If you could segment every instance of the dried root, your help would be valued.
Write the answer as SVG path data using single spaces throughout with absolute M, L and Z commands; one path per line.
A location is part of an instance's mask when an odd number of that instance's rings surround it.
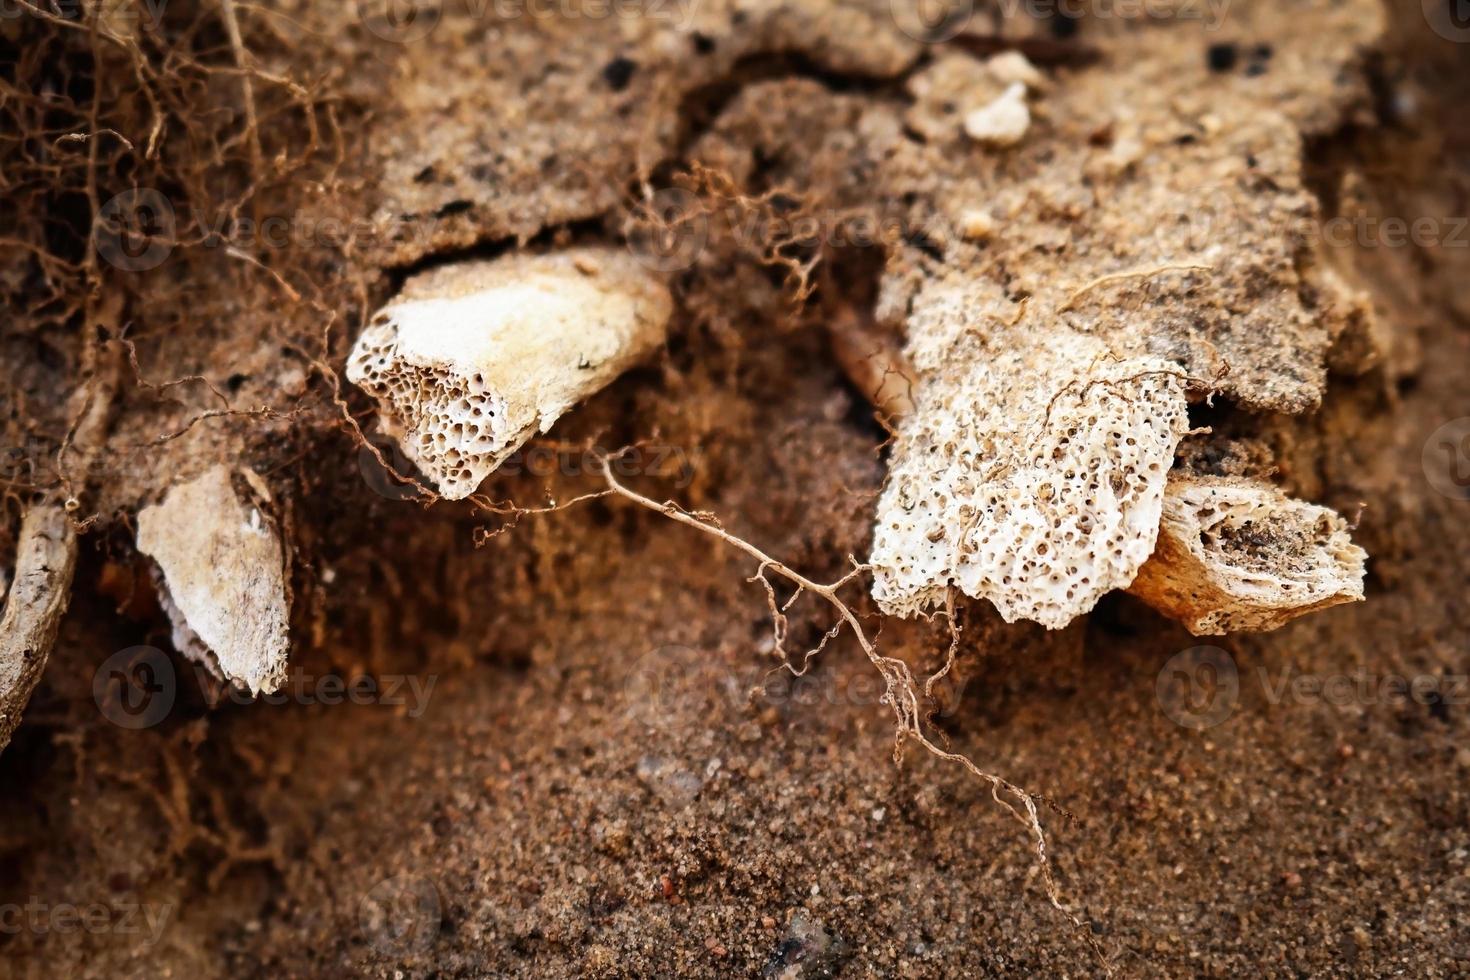
M 835 310 L 827 322 L 832 352 L 841 369 L 869 401 L 893 423 L 913 413 L 916 377 L 904 358 L 898 339 L 852 307 L 844 306 Z
M 900 659 L 883 655 L 841 593 L 841 589 L 871 569 L 852 560 L 852 568 L 831 585 L 815 582 L 701 515 L 691 514 L 670 501 L 660 503 L 626 487 L 617 480 L 605 460 L 600 467 L 609 493 L 712 536 L 759 562 L 756 577 L 765 586 L 779 637 L 785 633 L 785 614 L 800 595 L 808 592 L 826 601 L 838 615 L 838 623 L 825 633 L 819 647 L 802 658 L 802 667 L 846 625 L 867 657 L 883 678 L 887 689 L 883 701 L 893 709 L 897 730 L 896 753 L 901 751 L 905 742 L 913 742 L 935 757 L 957 765 L 990 785 L 993 798 L 1025 828 L 1032 839 L 1038 867 L 1049 902 L 1072 922 L 1099 958 L 1104 970 L 1111 974 L 1106 955 L 1079 914 L 1064 901 L 1048 859 L 1046 835 L 1040 821 L 1037 803 L 1045 800 L 980 767 L 962 753 L 953 752 L 935 743 L 924 730 L 925 712 L 921 688 L 908 664 Z M 784 605 L 778 607 L 766 574 L 773 574 L 796 587 L 797 591 Z
M 77 555 L 76 535 L 63 508 L 49 502 L 35 505 L 24 517 L 21 529 L 14 581 L 0 626 L 0 750 L 5 747 L 18 724 L 22 712 L 42 672 L 55 641 L 59 624 L 68 604 Z

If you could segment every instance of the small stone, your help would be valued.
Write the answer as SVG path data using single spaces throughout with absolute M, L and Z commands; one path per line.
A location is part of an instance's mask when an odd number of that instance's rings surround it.
M 968 209 L 961 214 L 959 220 L 959 229 L 962 239 L 973 242 L 982 241 L 990 238 L 994 231 L 995 221 L 989 212 L 983 209 Z
M 1031 120 L 1030 113 L 1025 101 L 1026 86 L 1018 81 L 1008 86 L 1003 94 L 988 104 L 967 114 L 964 120 L 964 130 L 970 138 L 985 144 L 1004 147 L 1018 144 L 1026 134 Z
M 1004 84 L 1022 83 L 1032 91 L 1042 91 L 1046 86 L 1046 78 L 1020 51 L 1006 51 L 990 58 L 986 63 L 986 67 L 995 78 Z
M 839 960 L 847 951 L 846 944 L 834 939 L 819 922 L 811 918 L 805 910 L 798 910 L 790 918 L 782 941 L 761 972 L 764 977 L 796 980 L 832 976 Z
M 594 831 L 594 842 L 598 849 L 604 853 L 614 856 L 622 856 L 628 852 L 631 839 L 631 834 L 625 825 L 620 822 L 612 824 L 599 824 Z
M 649 755 L 641 758 L 637 764 L 635 772 L 640 781 L 650 788 L 668 807 L 681 808 L 690 804 L 697 798 L 703 787 L 703 781 L 697 773 L 680 767 L 673 761 L 657 756 Z

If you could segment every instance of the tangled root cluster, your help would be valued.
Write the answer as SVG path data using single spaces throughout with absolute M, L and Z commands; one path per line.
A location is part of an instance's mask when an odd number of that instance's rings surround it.
M 131 312 L 147 296 L 149 331 L 171 320 L 191 331 L 183 265 L 209 260 L 213 296 L 248 295 L 272 259 L 239 228 L 287 197 L 304 172 L 331 187 L 334 170 L 329 157 L 341 147 L 335 107 L 327 105 L 331 79 L 312 77 L 309 32 L 296 45 L 281 42 L 266 10 L 237 11 L 233 0 L 205 7 L 122 0 L 74 4 L 19 0 L 19 15 L 0 20 L 0 46 L 7 64 L 0 81 L 0 197 L 0 302 L 12 313 L 3 340 L 7 362 L 19 365 L 0 405 L 0 442 L 10 454 L 0 478 L 4 509 L 18 514 L 30 500 L 86 477 L 66 470 L 61 448 L 81 421 L 82 403 L 106 383 L 103 350 L 143 320 Z M 79 379 L 89 392 L 69 403 L 53 394 L 72 390 Z M 267 65 L 251 49 L 273 51 Z

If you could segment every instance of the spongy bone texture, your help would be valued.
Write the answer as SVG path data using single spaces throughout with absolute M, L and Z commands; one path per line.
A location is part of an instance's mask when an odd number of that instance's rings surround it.
M 162 579 L 161 600 L 173 624 L 173 642 L 180 652 L 255 693 L 276 691 L 284 680 L 288 651 L 289 604 L 283 550 L 276 533 L 256 503 L 242 502 L 233 485 L 231 469 L 218 464 L 194 480 L 171 487 L 163 502 L 146 507 L 138 514 L 137 546 L 156 561 Z M 261 493 L 265 486 L 254 473 L 241 473 Z
M 383 426 L 444 497 L 458 499 L 470 495 L 490 473 L 538 431 L 544 432 L 571 406 L 595 393 L 662 343 L 673 303 L 665 283 L 625 251 L 606 248 L 578 248 L 547 255 L 513 255 L 494 260 L 452 264 L 409 280 L 400 294 L 374 316 L 349 357 L 346 375 L 378 401 Z
M 1174 476 L 1168 484 L 1157 551 L 1140 572 L 1131 591 L 1197 635 L 1270 630 L 1308 612 L 1363 598 L 1365 552 L 1351 542 L 1345 520 L 1331 509 L 1292 499 L 1271 485 L 1255 480 L 1232 477 Z
M 940 603 L 952 584 L 971 596 L 989 598 L 1008 622 L 1026 618 L 1057 629 L 1091 608 L 1105 591 L 1127 587 L 1154 548 L 1167 475 L 1176 445 L 1186 426 L 1185 381 L 1178 366 L 1149 356 L 1115 357 L 1099 339 L 1062 327 L 1037 335 L 988 319 L 973 289 L 961 287 L 921 296 L 909 321 L 908 353 L 921 377 L 917 411 L 901 424 L 888 483 L 880 500 L 872 559 L 875 569 L 874 594 L 884 612 L 910 617 Z

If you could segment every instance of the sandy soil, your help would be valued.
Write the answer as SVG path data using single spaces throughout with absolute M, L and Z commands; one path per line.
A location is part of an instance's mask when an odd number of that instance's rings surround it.
M 1269 635 L 1198 639 L 1122 594 L 1060 632 L 1002 622 L 988 603 L 962 602 L 957 667 L 935 701 L 937 730 L 979 764 L 1044 797 L 1049 859 L 1083 930 L 1047 903 L 1028 836 L 973 778 L 910 747 L 898 757 L 877 677 L 847 636 L 834 642 L 799 681 L 775 669 L 765 597 L 749 560 L 657 515 L 609 498 L 511 522 L 460 505 L 415 506 L 335 424 L 325 381 L 299 352 L 323 328 L 317 310 L 291 308 L 263 277 L 252 292 L 220 296 L 199 283 L 216 257 L 164 267 L 176 286 L 134 311 L 144 378 L 204 372 L 241 399 L 302 411 L 189 432 L 88 491 L 99 521 L 83 541 L 75 595 L 46 675 L 0 766 L 0 976 L 715 976 L 1288 975 L 1459 976 L 1470 970 L 1470 504 L 1454 485 L 1468 461 L 1443 426 L 1470 416 L 1470 237 L 1455 244 L 1393 248 L 1365 235 L 1323 254 L 1369 296 L 1382 331 L 1377 362 L 1341 353 L 1321 409 L 1298 417 L 1246 411 L 1231 399 L 1191 407 L 1192 421 L 1267 446 L 1283 483 L 1352 517 L 1371 558 L 1366 602 L 1316 614 Z M 780 274 L 732 260 L 728 277 L 685 283 L 683 327 L 657 362 L 629 373 L 537 444 L 559 452 L 563 471 L 497 474 L 486 492 L 527 505 L 587 487 L 580 447 L 645 444 L 629 482 L 717 514 L 726 527 L 819 579 L 840 576 L 847 555 L 866 555 L 889 435 L 832 360 L 825 334 L 792 316 Z M 282 704 L 210 703 L 211 685 L 168 647 L 168 626 L 132 546 L 128 513 L 198 455 L 246 452 L 289 496 L 298 588 L 292 677 Z M 1364 222 L 1466 213 L 1468 48 L 1429 33 L 1417 3 L 1403 3 L 1366 59 L 1324 50 L 1358 74 L 1325 87 L 1278 83 L 1304 133 L 1300 171 L 1323 214 Z M 509 155 L 505 188 L 553 200 L 451 208 L 432 234 L 302 266 L 332 277 L 348 324 L 428 254 L 547 234 L 565 241 L 609 235 L 601 183 L 546 185 L 524 138 Z M 413 183 L 439 150 L 434 129 L 392 122 L 436 97 L 423 64 L 474 58 L 470 43 L 366 69 L 347 89 L 400 77 L 371 158 L 346 165 L 351 187 L 322 208 L 374 202 L 402 174 L 423 214 L 462 198 L 461 176 Z M 720 63 L 684 77 L 683 99 L 636 72 L 627 98 L 651 123 L 593 162 L 614 172 L 651 144 L 661 156 L 690 147 L 692 122 L 733 105 L 729 71 L 758 80 L 783 73 L 703 35 Z M 900 39 L 871 43 L 791 14 L 760 22 L 759 57 L 803 37 L 803 72 L 844 98 L 899 100 L 909 47 Z M 209 404 L 187 385 L 166 401 L 138 386 L 114 427 L 119 444 L 143 445 Z M 148 663 L 161 716 L 98 706 L 93 680 L 140 644 L 162 651 Z M 888 651 L 932 672 L 950 641 L 944 623 L 887 621 L 859 605 Z M 1300 71 L 1314 43 L 1285 15 L 1269 17 L 1281 72 Z M 818 641 L 831 613 L 808 597 L 793 610 L 792 647 Z M 609 46 L 578 35 L 573 74 L 605 74 Z M 551 115 L 577 80 L 556 76 L 527 105 Z M 494 84 L 514 87 L 535 59 L 514 46 Z M 24 375 L 33 392 L 68 369 L 68 352 Z M 179 306 L 193 304 L 201 326 L 187 336 L 167 329 Z M 1314 115 L 1320 99 L 1348 106 L 1327 124 Z M 329 352 L 339 365 L 349 338 L 337 323 Z M 573 125 L 564 153 L 592 154 Z M 1187 40 L 1205 64 L 1207 34 Z

